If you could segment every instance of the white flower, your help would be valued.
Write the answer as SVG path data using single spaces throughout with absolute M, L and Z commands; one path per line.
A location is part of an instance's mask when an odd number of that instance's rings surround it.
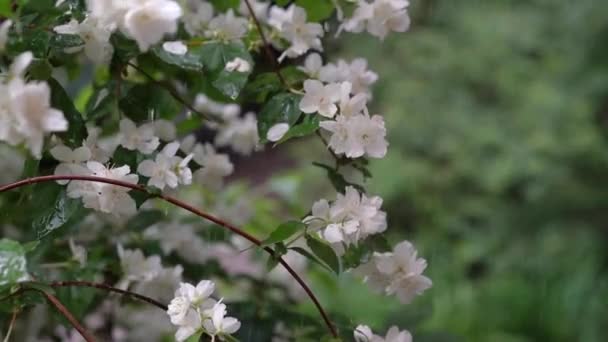
M 321 39 L 324 33 L 322 25 L 317 23 L 307 23 L 307 13 L 303 8 L 293 5 L 292 5 L 287 13 L 290 14 L 288 19 L 280 23 L 279 30 L 282 36 L 291 43 L 290 47 L 279 57 L 279 61 L 283 60 L 286 57 L 294 58 L 304 54 L 310 49 L 322 50 Z
M 288 132 L 290 127 L 287 123 L 279 123 L 274 125 L 268 130 L 267 135 L 267 140 L 271 141 L 272 142 L 276 142 L 282 139 L 284 135 Z
M 432 286 L 432 281 L 428 278 L 422 275 L 427 265 L 426 260 L 422 258 L 417 258 L 417 252 L 413 245 L 407 241 L 403 241 L 394 248 L 393 252 L 381 253 L 375 252 L 369 262 L 358 267 L 356 272 L 364 276 L 364 279 L 374 291 L 383 292 L 388 295 L 396 295 L 401 303 L 406 304 L 410 303 L 416 295 L 419 295 Z
M 55 169 L 54 174 L 57 175 L 69 175 L 80 174 L 80 170 L 82 170 L 82 163 L 83 163 L 91 159 L 91 151 L 85 146 L 80 147 L 73 150 L 63 145 L 57 145 L 50 150 L 50 154 L 57 160 L 61 162 Z M 67 184 L 69 180 L 58 180 L 58 184 Z
M 338 108 L 335 103 L 340 100 L 340 84 L 334 84 L 324 85 L 320 81 L 309 79 L 304 82 L 304 87 L 305 95 L 301 100 L 299 104 L 300 110 L 305 113 L 310 114 L 317 112 L 321 115 L 330 118 L 336 114 Z
M 321 56 L 317 53 L 310 53 L 306 58 L 304 62 L 304 66 L 297 67 L 301 70 L 306 73 L 309 77 L 314 78 L 319 78 L 320 74 L 323 64 Z
M 139 127 L 136 126 L 134 122 L 127 118 L 125 118 L 120 121 L 120 132 L 121 146 L 129 150 L 137 150 L 144 154 L 149 154 L 155 151 L 158 147 L 160 143 L 159 138 L 155 136 L 155 129 L 153 124 L 144 124 Z
M 109 62 L 113 52 L 113 47 L 109 41 L 112 32 L 111 28 L 101 22 L 93 17 L 88 17 L 80 23 L 76 19 L 72 19 L 69 23 L 54 27 L 54 31 L 60 34 L 70 34 L 80 36 L 84 43 L 84 47 L 77 47 L 76 49 L 70 49 L 66 52 L 71 53 L 80 51 L 83 48 L 87 57 L 93 62 L 97 64 L 105 64 Z
M 214 313 L 221 308 L 214 310 L 217 303 L 211 296 L 215 289 L 215 285 L 212 281 L 204 280 L 199 282 L 196 286 L 186 283 L 181 283 L 175 292 L 175 296 L 168 307 L 167 313 L 170 317 L 171 323 L 179 327 L 175 335 L 176 341 L 183 341 L 203 327 L 203 319 L 211 318 Z M 225 315 L 225 305 L 223 308 Z
M 72 238 L 70 238 L 69 241 L 69 247 L 72 254 L 72 258 L 77 261 L 80 265 L 82 267 L 86 266 L 87 258 L 87 251 L 83 246 L 79 245 L 76 244 Z
M 184 320 L 190 308 L 191 302 L 185 297 L 174 297 L 168 306 L 167 312 L 170 317 L 171 323 L 176 325 L 181 324 Z
M 133 38 L 137 43 L 141 51 L 146 52 L 151 45 L 155 44 L 162 40 L 166 34 L 174 34 L 177 30 L 177 20 L 182 16 L 182 9 L 175 1 L 169 0 L 146 0 L 128 10 L 124 16 L 124 27 L 129 36 Z
M 386 213 L 380 210 L 382 204 L 382 200 L 379 196 L 368 197 L 364 194 L 359 193 L 353 186 L 347 186 L 344 194 L 338 194 L 335 201 L 330 204 L 327 200 L 322 199 L 314 203 L 312 209 L 312 215 L 305 218 L 304 221 L 308 226 L 310 230 L 321 230 L 320 235 L 322 238 L 331 243 L 336 247 L 336 252 L 340 253 L 343 251 L 339 247 L 342 243 L 347 245 L 355 244 L 360 240 L 364 239 L 371 235 L 380 233 L 386 230 L 387 226 L 386 221 Z
M 195 233 L 191 225 L 181 223 L 176 221 L 164 223 L 160 223 L 150 227 L 144 231 L 144 238 L 158 240 L 161 248 L 164 254 L 168 255 L 174 251 L 185 260 L 192 263 L 204 263 L 207 259 L 206 246 L 202 239 Z
M 176 188 L 179 183 L 176 167 L 183 160 L 175 155 L 179 146 L 179 142 L 175 142 L 166 145 L 156 156 L 155 160 L 144 160 L 138 165 L 137 172 L 142 175 L 149 178 L 148 185 L 157 187 L 158 189 L 163 190 L 167 186 L 171 188 Z
M 356 342 L 372 342 L 374 337 L 374 335 L 369 326 L 363 325 L 359 325 L 355 328 L 354 333 L 354 337 Z
M 336 64 L 330 63 L 322 67 L 319 73 L 319 79 L 324 82 L 328 83 L 335 82 L 350 82 L 352 86 L 351 90 L 351 94 L 365 93 L 371 98 L 370 86 L 376 82 L 379 76 L 374 72 L 367 69 L 367 61 L 363 58 L 358 58 L 349 63 L 344 60 L 339 60 Z
M 182 21 L 186 30 L 190 35 L 195 36 L 203 33 L 204 29 L 208 24 L 213 17 L 213 6 L 209 3 L 204 1 L 196 0 L 190 0 L 183 3 L 184 10 L 184 14 L 182 18 Z
M 141 250 L 125 250 L 120 243 L 117 247 L 117 249 L 123 274 L 123 277 L 119 287 L 126 289 L 130 282 L 136 281 L 143 282 L 150 281 L 156 277 L 162 269 L 161 260 L 159 256 L 155 255 L 146 258 Z
M 130 215 L 136 213 L 136 206 L 135 201 L 127 194 L 130 189 L 119 186 L 98 182 L 71 181 L 67 190 L 67 195 L 72 198 L 82 198 L 84 206 L 101 212 L 108 213 L 118 216 L 123 215 Z M 79 174 L 96 176 L 100 177 L 113 179 L 133 184 L 137 184 L 138 176 L 130 173 L 129 165 L 115 168 L 107 168 L 101 163 L 94 161 L 88 161 L 85 168 L 78 170 Z
M 233 334 L 240 328 L 241 324 L 236 318 L 230 317 L 226 317 L 226 305 L 218 301 L 211 309 L 207 310 L 205 314 L 210 318 L 203 321 L 203 326 L 208 333 L 213 336 L 218 335 L 228 334 Z
M 162 46 L 164 50 L 172 54 L 179 55 L 181 56 L 186 54 L 188 51 L 188 47 L 181 41 L 167 41 L 169 42 L 164 42 Z
M 91 153 L 91 160 L 97 161 L 101 163 L 106 163 L 110 158 L 113 154 L 116 148 L 119 141 L 116 137 L 100 139 L 99 136 L 101 130 L 97 127 L 92 126 L 88 128 L 88 134 L 87 139 L 83 142 L 83 146 L 87 147 Z
M 178 328 L 175 334 L 176 341 L 180 342 L 184 341 L 201 329 L 202 324 L 201 317 L 199 313 L 193 310 L 189 310 L 185 316 L 182 320 L 180 324 L 177 324 Z
M 23 75 L 34 57 L 30 51 L 17 56 L 11 65 L 7 77 L 8 83 L 0 83 L 0 141 L 5 141 L 12 145 L 25 143 L 34 157 L 40 158 L 41 156 L 45 133 L 67 131 L 68 123 L 61 111 L 50 107 L 50 89 L 47 83 L 41 82 L 24 82 Z
M 404 32 L 408 30 L 410 25 L 410 19 L 407 10 L 409 4 L 409 0 L 376 0 L 370 4 L 367 0 L 359 0 L 357 8 L 352 17 L 347 20 L 342 24 L 340 29 L 356 33 L 361 32 L 365 29 L 371 34 L 382 39 L 386 37 L 388 33 L 392 31 L 399 32 Z
M 268 20 L 268 24 L 277 30 L 281 32 L 283 24 L 290 20 L 293 14 L 294 6 L 290 6 L 287 8 L 285 8 L 275 5 L 270 8 Z
M 242 118 L 235 118 L 220 128 L 215 140 L 216 145 L 221 146 L 230 146 L 235 151 L 244 155 L 249 155 L 258 146 L 259 138 L 257 127 L 257 120 L 253 113 L 248 113 Z
M 380 336 L 373 334 L 372 330 L 368 326 L 364 325 L 360 325 L 355 328 L 354 334 L 355 342 L 412 342 L 412 337 L 410 333 L 406 330 L 400 331 L 398 327 L 394 326 L 390 328 L 384 338 Z
M 237 57 L 232 60 L 226 63 L 225 68 L 226 71 L 232 72 L 237 71 L 242 73 L 246 73 L 251 71 L 251 65 L 248 61 L 243 59 L 239 57 Z
M 383 118 L 378 115 L 371 116 L 363 114 L 348 117 L 343 115 L 338 115 L 335 121 L 322 121 L 319 126 L 332 133 L 329 142 L 329 147 L 337 154 L 343 154 L 349 158 L 358 158 L 366 155 L 373 158 L 381 158 L 385 156 L 388 148 L 388 143 L 385 138 L 386 134 L 386 130 Z
M 339 106 L 340 110 L 340 114 L 344 116 L 350 117 L 354 116 L 358 114 L 368 113 L 366 103 L 367 105 L 368 96 L 364 93 L 359 93 L 352 97 L 350 96 L 352 88 L 352 84 L 349 82 L 343 82 L 341 85 L 341 92 Z
M 385 342 L 412 342 L 412 335 L 406 330 L 400 331 L 398 327 L 396 326 L 392 326 L 387 332 L 386 336 L 384 339 Z
M 215 17 L 209 22 L 207 36 L 223 40 L 233 40 L 242 38 L 248 32 L 248 23 L 247 19 L 240 17 L 236 17 L 233 10 L 229 9 L 225 14 L 221 14 Z
M 248 0 L 258 21 L 265 23 L 268 21 L 268 9 L 271 3 L 267 2 L 258 0 Z M 239 8 L 239 13 L 244 16 L 248 17 L 250 16 L 250 12 L 245 0 L 241 0 Z
M 183 268 L 180 264 L 174 267 L 164 267 L 158 270 L 157 274 L 152 279 L 144 281 L 139 281 L 134 288 L 134 292 L 140 293 L 149 297 L 156 298 L 163 301 L 167 301 L 173 299 L 175 288 L 181 283 L 182 279 Z
M 202 145 L 197 143 L 193 150 L 193 161 L 202 167 L 194 173 L 193 177 L 197 183 L 208 187 L 213 190 L 219 189 L 223 184 L 223 178 L 229 176 L 234 171 L 234 167 L 228 156 L 229 155 L 217 153 L 213 146 L 209 144 Z
M 5 19 L 0 26 L 0 53 L 4 51 L 8 40 L 8 36 L 10 28 L 11 27 L 13 23 L 10 19 Z
M 155 135 L 159 137 L 160 140 L 165 141 L 172 141 L 176 139 L 177 133 L 176 124 L 171 121 L 163 119 L 158 119 L 153 122 L 155 131 Z
M 201 280 L 195 287 L 191 284 L 187 283 L 181 283 L 179 287 L 175 293 L 175 297 L 182 297 L 187 299 L 189 303 L 198 306 L 208 301 L 215 290 L 215 285 L 213 281 L 207 280 Z

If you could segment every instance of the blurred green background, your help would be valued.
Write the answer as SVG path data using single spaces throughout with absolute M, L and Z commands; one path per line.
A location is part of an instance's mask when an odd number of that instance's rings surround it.
M 374 88 L 373 111 L 386 115 L 391 146 L 387 159 L 371 162 L 373 177 L 368 184 L 368 193 L 383 195 L 388 213 L 390 238 L 393 244 L 405 238 L 417 244 L 420 255 L 428 259 L 433 288 L 407 306 L 398 305 L 392 298 L 370 296 L 367 288 L 344 276 L 338 288 L 327 287 L 323 300 L 354 319 L 354 323 L 365 322 L 381 332 L 393 323 L 410 330 L 418 341 L 608 341 L 608 63 L 608 1 L 602 0 L 423 0 L 411 2 L 413 29 L 405 34 L 392 34 L 384 43 L 372 38 L 344 36 L 337 55 L 366 58 L 381 78 Z M 319 183 L 320 170 L 312 170 L 304 176 L 305 184 Z M 323 182 L 317 189 L 329 186 Z

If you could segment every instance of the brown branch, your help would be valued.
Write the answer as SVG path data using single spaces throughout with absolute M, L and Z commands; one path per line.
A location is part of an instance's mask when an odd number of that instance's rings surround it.
M 272 51 L 269 43 L 265 35 L 262 27 L 249 0 L 244 0 L 249 12 L 260 35 L 264 46 L 265 52 L 268 58 L 272 64 L 274 71 L 277 75 L 281 83 L 288 89 L 290 88 L 289 84 L 286 81 L 281 72 L 278 64 L 274 55 Z
M 162 194 L 158 195 L 152 194 L 140 185 L 102 177 L 73 175 L 52 175 L 50 176 L 41 176 L 29 178 L 5 185 L 0 187 L 0 193 L 28 185 L 32 184 L 62 180 L 68 180 L 89 181 L 110 184 L 123 187 L 153 195 L 192 213 L 229 230 L 243 237 L 252 243 L 258 246 L 262 247 L 262 241 L 250 234 L 235 226 L 216 217 L 206 213 L 194 207 L 171 196 Z M 278 257 L 278 261 L 291 275 L 302 288 L 314 304 L 330 332 L 334 337 L 338 337 L 337 331 L 320 303 L 310 288 L 306 283 L 291 267 L 283 258 Z M 262 248 L 274 258 L 276 254 L 272 248 L 267 246 Z
M 12 314 L 12 315 L 8 328 L 8 330 L 3 340 L 4 342 L 8 342 L 12 333 L 16 320 L 18 313 L 19 315 L 19 310 L 15 310 Z
M 212 117 L 206 114 L 199 111 L 191 104 L 183 98 L 181 96 L 171 85 L 164 81 L 157 80 L 151 75 L 147 72 L 135 64 L 127 61 L 127 64 L 135 69 L 155 84 L 165 89 L 168 93 L 189 110 L 206 119 L 216 122 L 222 121 L 215 117 Z
M 43 283 L 44 284 L 53 287 L 89 287 L 117 293 L 137 299 L 146 302 L 155 306 L 165 311 L 168 309 L 167 306 L 152 298 L 136 293 L 129 291 L 116 288 L 106 284 L 90 282 L 86 281 L 59 281 L 57 282 L 52 282 L 47 284 Z
M 25 288 L 20 292 L 27 291 L 35 291 L 39 292 L 46 297 L 47 301 L 54 306 L 57 311 L 67 319 L 70 323 L 80 334 L 86 342 L 96 342 L 95 338 L 84 328 L 72 314 L 61 302 L 58 298 L 51 294 L 45 291 L 39 289 L 33 288 Z

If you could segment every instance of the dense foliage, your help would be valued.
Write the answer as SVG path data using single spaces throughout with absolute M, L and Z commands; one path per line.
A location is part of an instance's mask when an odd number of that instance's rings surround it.
M 303 278 L 309 268 L 330 276 L 333 283 L 345 273 L 399 303 L 408 304 L 433 285 L 423 273 L 428 265 L 409 240 L 389 244 L 383 234 L 388 227 L 382 198 L 366 192 L 364 180 L 372 176 L 368 168 L 372 160 L 384 158 L 388 149 L 384 117 L 368 112 L 372 85 L 379 79 L 363 59 L 323 61 L 324 39 L 362 32 L 383 40 L 391 33 L 408 31 L 410 24 L 407 0 L 314 1 L 92 0 L 1 1 L 0 48 L 3 70 L 0 86 L 0 138 L 3 163 L 1 208 L 0 273 L 0 308 L 7 323 L 5 339 L 34 340 L 192 341 L 207 340 L 339 340 L 407 342 L 413 338 L 408 331 L 396 325 L 379 335 L 363 322 L 354 322 L 346 312 L 327 312 Z M 237 170 L 233 155 L 247 156 L 308 135 L 323 144 L 331 161 L 313 163 L 328 177 L 336 193 L 293 212 L 280 211 L 281 201 L 266 200 L 247 186 L 225 185 L 224 179 Z M 350 170 L 363 176 L 355 179 L 345 177 Z

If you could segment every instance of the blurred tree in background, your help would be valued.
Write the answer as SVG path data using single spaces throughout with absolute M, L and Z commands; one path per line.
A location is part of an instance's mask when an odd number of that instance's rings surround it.
M 564 0 L 489 0 L 477 1 L 425 0 L 412 2 L 414 27 L 408 36 L 395 36 L 383 43 L 358 37 L 345 41 L 342 47 L 346 55 L 365 56 L 381 77 L 373 103 L 383 105 L 375 110 L 386 114 L 392 148 L 388 158 L 373 164 L 368 191 L 384 196 L 393 234 L 416 240 L 422 254 L 429 258 L 429 271 L 435 285 L 428 296 L 417 299 L 407 310 L 384 298 L 357 302 L 356 291 L 368 291 L 346 282 L 339 292 L 328 288 L 327 300 L 351 315 L 381 327 L 395 323 L 412 328 L 417 341 L 606 341 L 608 321 L 608 176 L 608 2 L 595 0 L 568 1 Z M 320 171 L 313 170 L 307 177 L 313 184 Z

